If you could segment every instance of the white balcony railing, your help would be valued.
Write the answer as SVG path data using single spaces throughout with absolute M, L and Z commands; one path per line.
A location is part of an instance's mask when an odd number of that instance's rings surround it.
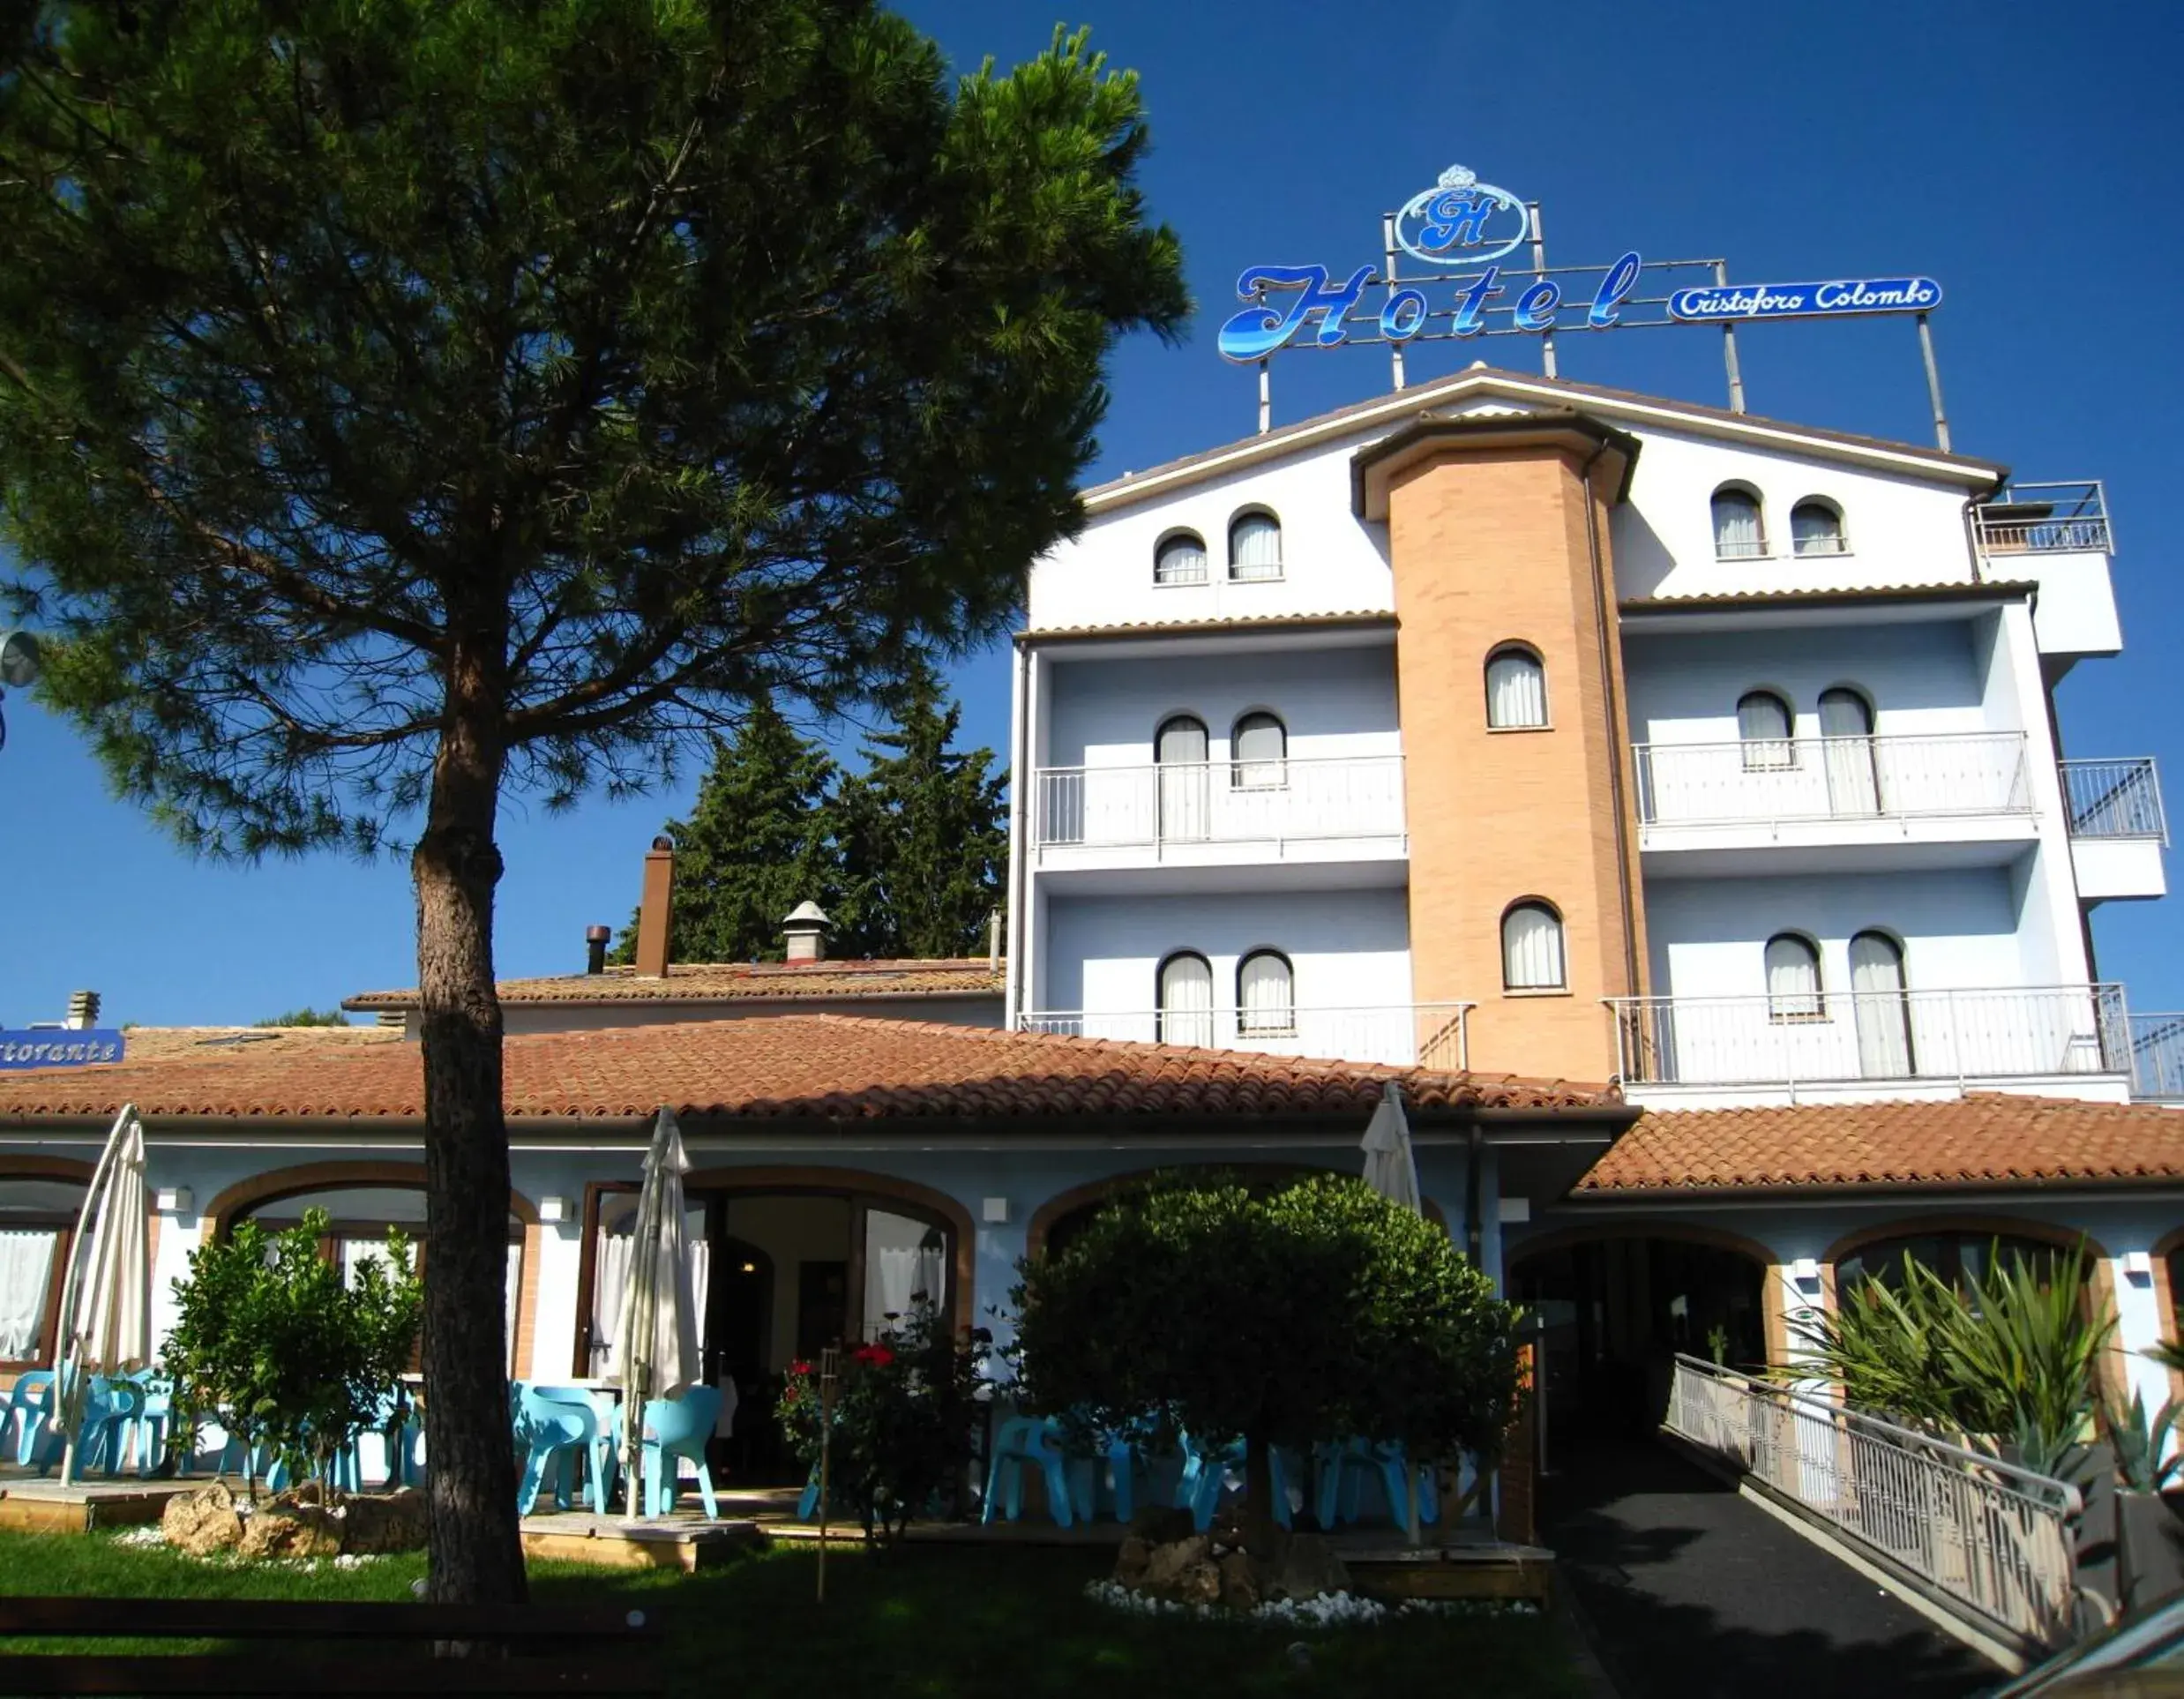
M 2132 1014 L 2129 1017 L 2133 1096 L 2140 1098 L 2184 1102 L 2184 1013 Z
M 1045 767 L 1036 771 L 1034 830 L 1038 846 L 1158 846 L 1400 836 L 1405 829 L 1402 756 Z
M 2153 840 L 2167 844 L 2165 817 L 2156 765 L 2151 757 L 2112 760 L 2063 760 L 2060 765 L 2069 830 L 2073 836 Z
M 2052 987 L 1823 993 L 1820 996 L 1608 999 L 1614 1022 L 1620 1078 L 1629 1084 L 1697 1085 L 1831 1083 L 1865 1081 L 1984 1080 L 2081 1074 L 2123 1074 L 2131 1072 L 2131 1035 L 2120 985 L 2093 984 Z
M 2100 480 L 2014 483 L 1971 510 L 1974 535 L 1981 554 L 1988 557 L 2041 553 L 2089 552 L 2113 553 L 2113 540 Z
M 2029 814 L 2032 806 L 2023 731 L 1956 734 L 1744 740 L 1728 743 L 1643 744 L 1634 746 L 1640 816 L 1647 826 L 1761 824 Z
M 1111 1040 L 1193 1045 L 1275 1055 L 1462 1070 L 1468 1066 L 1466 1014 L 1475 1005 L 1465 1001 L 1334 1008 L 1298 1007 L 1283 1016 L 1255 1013 L 1249 1026 L 1238 1010 L 1037 1011 L 1021 1014 L 1018 1025 L 1026 1030 Z

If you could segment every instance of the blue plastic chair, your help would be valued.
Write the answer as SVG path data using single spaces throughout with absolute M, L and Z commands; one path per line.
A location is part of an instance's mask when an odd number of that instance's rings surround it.
M 79 1478 L 103 1464 L 109 1478 L 117 1475 L 123 1433 L 142 1406 L 140 1389 L 128 1381 L 93 1376 L 89 1386 L 76 1433 L 76 1467 Z M 41 1475 L 48 1475 L 64 1461 L 68 1438 L 52 1426 L 56 1387 L 49 1372 L 45 1385 L 35 1393 L 43 1432 L 33 1448 L 32 1458 Z
M 172 1383 L 146 1368 L 128 1377 L 140 1390 L 142 1402 L 128 1435 L 128 1447 L 135 1455 L 138 1476 L 146 1478 L 156 1471 L 163 1456 L 174 1415 Z M 185 1455 L 180 1461 L 179 1471 L 186 1471 L 189 1460 Z
M 589 1398 L 550 1396 L 551 1389 L 527 1386 L 520 1396 L 520 1433 L 527 1449 L 517 1499 L 520 1516 L 531 1513 L 548 1467 L 557 1460 L 562 1465 L 556 1480 L 556 1504 L 563 1509 L 570 1507 L 568 1469 L 587 1456 L 591 1463 L 590 1499 L 595 1513 L 605 1516 L 609 1441 Z
M 20 1374 L 12 1388 L 4 1415 L 0 1417 L 0 1441 L 4 1441 L 10 1423 L 17 1424 L 14 1460 L 18 1465 L 28 1465 L 36 1451 L 39 1433 L 51 1414 L 53 1373 L 52 1370 L 33 1370 Z
M 1049 1418 L 1019 1415 L 1004 1420 L 994 1432 L 981 1522 L 990 1524 L 999 1504 L 1010 1522 L 1018 1520 L 1021 1513 L 1022 1478 L 1026 1467 L 1037 1469 L 1042 1474 L 1051 1514 L 1059 1527 L 1069 1528 L 1073 1522 L 1072 1495 L 1059 1426 Z
M 1322 1528 L 1331 1531 L 1343 1523 L 1360 1520 L 1358 1488 L 1368 1479 L 1379 1482 L 1391 1520 L 1400 1524 L 1406 1521 L 1410 1483 L 1416 1477 L 1421 1525 L 1439 1521 L 1438 1493 L 1432 1471 L 1410 1471 L 1403 1447 L 1395 1442 L 1373 1442 L 1354 1438 L 1337 1445 L 1321 1446 L 1318 1450 L 1319 1470 L 1317 1514 Z
M 1196 1529 L 1202 1532 L 1211 1525 L 1225 1488 L 1227 1471 L 1245 1468 L 1246 1458 L 1244 1442 L 1237 1441 L 1224 1447 L 1204 1447 L 1186 1433 L 1178 1436 L 1184 1463 L 1174 1501 L 1178 1508 L 1191 1510 Z M 1289 1497 L 1288 1471 L 1282 1452 L 1276 1448 L 1269 1457 L 1275 1522 L 1285 1530 L 1291 1526 L 1292 1513 Z
M 695 1461 L 699 1492 L 708 1519 L 718 1520 L 718 1510 L 704 1450 L 717 1424 L 722 1397 L 719 1388 L 708 1385 L 694 1385 L 684 1389 L 678 1396 L 648 1401 L 644 1409 L 640 1435 L 646 1516 L 654 1518 L 673 1510 L 677 1472 L 674 1460 L 686 1457 Z
M 1127 1524 L 1133 1518 L 1134 1508 L 1133 1476 L 1138 1461 L 1139 1440 L 1135 1430 L 1104 1431 L 1096 1438 L 1097 1451 L 1089 1457 L 1080 1455 L 1068 1457 L 1068 1470 L 1073 1508 L 1077 1519 L 1087 1523 L 1096 1521 L 1103 1469 L 1109 1480 L 1116 1520 Z

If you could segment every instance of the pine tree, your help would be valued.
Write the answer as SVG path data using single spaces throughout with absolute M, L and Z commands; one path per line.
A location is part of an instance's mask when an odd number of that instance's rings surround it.
M 894 730 L 873 736 L 864 749 L 868 770 L 841 784 L 834 809 L 848 887 L 835 917 L 837 954 L 931 959 L 984 953 L 989 917 L 1002 902 L 1006 866 L 1006 774 L 990 774 L 995 757 L 991 750 L 952 751 L 961 718 L 960 704 L 944 703 L 939 681 L 928 669 L 916 668 L 893 702 Z
M 755 704 L 733 740 L 715 740 L 714 759 L 687 821 L 670 820 L 665 829 L 677 848 L 670 956 L 677 962 L 719 962 L 782 959 L 782 919 L 807 897 L 831 909 L 841 898 L 844 879 L 834 840 L 831 804 L 836 766 L 816 744 L 800 736 L 769 700 Z M 618 939 L 613 959 L 625 963 L 635 960 L 635 917 Z

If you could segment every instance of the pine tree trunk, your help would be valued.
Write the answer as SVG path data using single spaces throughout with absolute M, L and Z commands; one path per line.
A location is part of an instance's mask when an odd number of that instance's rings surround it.
M 496 994 L 492 952 L 493 894 L 503 865 L 493 839 L 503 766 L 498 644 L 458 640 L 447 670 L 447 715 L 436 762 L 426 827 L 413 856 L 425 1091 L 428 1209 L 423 1354 L 430 1539 L 430 1598 L 446 1603 L 518 1603 L 526 1598 L 506 1387 L 505 1278 L 511 1176 L 503 1106 L 502 1018 Z

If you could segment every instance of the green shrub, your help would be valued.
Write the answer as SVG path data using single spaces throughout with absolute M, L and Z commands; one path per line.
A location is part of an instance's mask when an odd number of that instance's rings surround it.
M 919 1294 L 908 1315 L 894 1319 L 872 1342 L 849 1353 L 833 1400 L 834 1424 L 828 1465 L 829 1501 L 854 1513 L 869 1544 L 892 1546 L 913 1516 L 955 1511 L 982 1412 L 977 1397 L 991 1336 L 981 1328 L 958 1336 Z M 819 1462 L 822 1431 L 820 1378 L 813 1364 L 793 1362 L 776 1413 L 794 1452 L 808 1464 Z
M 319 1252 L 330 1223 L 323 1211 L 310 1210 L 298 1226 L 273 1234 L 250 1220 L 191 1254 L 189 1277 L 176 1284 L 177 1321 L 166 1343 L 161 1367 L 176 1388 L 178 1443 L 191 1443 L 198 1420 L 213 1420 L 246 1446 L 265 1443 L 296 1473 L 330 1478 L 333 1458 L 376 1422 L 411 1359 L 422 1313 L 422 1290 L 405 1236 L 390 1228 L 385 1261 L 364 1260 L 352 1272 L 354 1284 Z

